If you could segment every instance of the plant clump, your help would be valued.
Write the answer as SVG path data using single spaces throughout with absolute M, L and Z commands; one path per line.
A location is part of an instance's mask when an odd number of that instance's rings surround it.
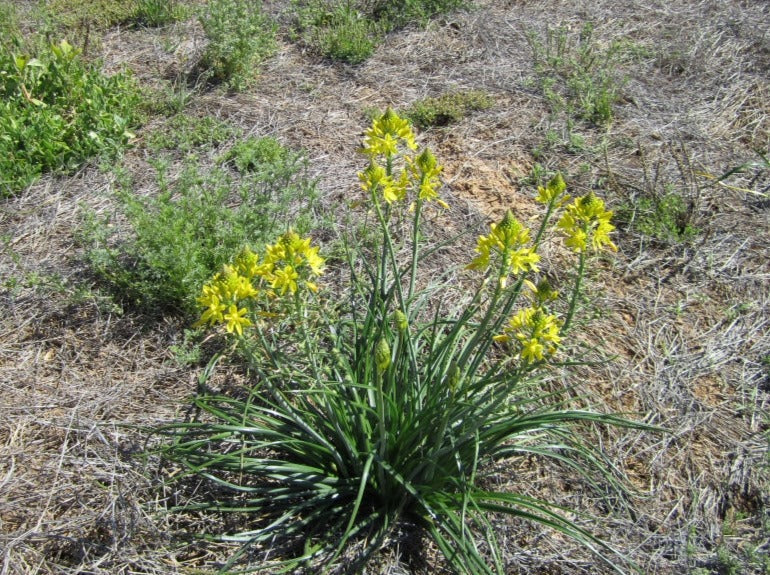
M 295 0 L 296 14 L 295 33 L 304 43 L 323 57 L 352 64 L 358 64 L 368 59 L 387 33 L 403 28 L 412 23 L 423 24 L 437 15 L 461 8 L 468 3 L 464 0 L 400 0 L 395 2 L 380 0 L 371 1 L 367 0 L 352 1 L 348 0 Z
M 564 511 L 546 501 L 515 492 L 482 487 L 489 463 L 531 456 L 550 458 L 622 495 L 623 487 L 612 466 L 576 432 L 582 423 L 644 427 L 612 415 L 568 407 L 560 394 L 543 390 L 538 381 L 568 355 L 569 332 L 580 295 L 581 280 L 595 253 L 613 248 L 611 214 L 593 194 L 571 200 L 560 175 L 538 190 L 544 218 L 534 231 L 509 212 L 476 242 L 475 254 L 464 272 L 476 286 L 468 299 L 454 307 L 431 308 L 430 299 L 436 290 L 452 291 L 451 285 L 423 281 L 426 236 L 422 223 L 428 212 L 439 217 L 447 205 L 441 197 L 441 166 L 429 149 L 419 150 L 410 124 L 388 108 L 366 131 L 362 150 L 369 163 L 358 174 L 367 209 L 377 230 L 374 247 L 347 240 L 347 299 L 341 303 L 323 283 L 327 262 L 313 239 L 290 230 L 260 250 L 244 247 L 201 288 L 199 325 L 218 330 L 232 340 L 235 360 L 244 361 L 251 379 L 246 390 L 233 396 L 206 387 L 221 355 L 204 371 L 192 421 L 170 424 L 155 431 L 170 438 L 161 455 L 178 466 L 178 476 L 198 475 L 225 489 L 190 508 L 195 511 L 233 512 L 251 517 L 245 530 L 220 534 L 221 539 L 243 545 L 222 570 L 231 570 L 244 555 L 285 542 L 286 556 L 259 567 L 327 569 L 357 541 L 350 569 L 359 571 L 405 520 L 429 535 L 453 571 L 466 574 L 503 573 L 492 523 L 495 513 L 542 523 L 598 552 L 611 550 Z M 537 275 L 543 241 L 555 231 L 576 259 L 576 278 L 564 297 Z
M 114 155 L 133 139 L 132 129 L 139 123 L 139 93 L 131 77 L 124 73 L 108 76 L 95 67 L 83 61 L 78 50 L 64 40 L 50 46 L 36 57 L 8 50 L 0 50 L 0 196 L 12 195 L 32 183 L 44 172 L 72 170 L 90 157 L 100 155 Z
M 201 11 L 198 18 L 206 34 L 208 41 L 201 60 L 202 75 L 211 80 L 225 84 L 228 88 L 238 91 L 246 88 L 253 83 L 260 65 L 276 52 L 276 25 L 262 10 L 261 3 L 249 0 L 210 0 Z
M 274 139 L 252 137 L 240 141 L 221 157 L 219 166 L 207 166 L 197 159 L 193 149 L 185 160 L 179 176 L 171 183 L 169 176 L 170 162 L 162 157 L 154 161 L 158 193 L 150 196 L 136 194 L 127 181 L 118 194 L 121 212 L 127 217 L 132 233 L 128 238 L 117 241 L 109 221 L 90 216 L 84 224 L 82 233 L 91 269 L 104 281 L 122 304 L 155 312 L 167 310 L 193 314 L 199 291 L 209 277 L 232 257 L 232 252 L 247 243 L 260 248 L 287 225 L 285 221 L 292 212 L 296 227 L 301 230 L 309 227 L 315 195 L 315 183 L 306 174 L 306 160 L 302 153 L 287 149 Z M 225 125 L 201 121 L 197 124 L 206 128 L 200 135 L 218 138 L 232 131 Z M 162 134 L 156 145 L 175 140 L 179 133 Z M 188 122 L 177 124 L 184 135 L 190 128 Z
M 404 114 L 413 124 L 421 128 L 427 128 L 435 126 L 443 126 L 460 121 L 469 114 L 473 112 L 486 110 L 492 107 L 494 103 L 493 98 L 485 92 L 477 90 L 451 92 L 437 97 L 426 98 L 412 104 Z

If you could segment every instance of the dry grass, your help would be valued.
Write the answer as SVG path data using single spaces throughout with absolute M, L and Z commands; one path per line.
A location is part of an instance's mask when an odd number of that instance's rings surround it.
M 447 230 L 477 225 L 511 207 L 525 218 L 535 214 L 531 188 L 520 184 L 535 161 L 531 152 L 542 145 L 547 123 L 548 104 L 532 83 L 534 62 L 525 36 L 548 25 L 595 23 L 594 37 L 607 44 L 618 38 L 637 46 L 639 56 L 625 65 L 629 80 L 608 133 L 585 125 L 583 150 L 547 149 L 537 161 L 567 174 L 574 194 L 598 187 L 615 207 L 646 191 L 653 166 L 658 187 L 679 190 L 692 201 L 692 221 L 703 231 L 691 244 L 660 243 L 625 228 L 616 235 L 620 253 L 592 278 L 587 308 L 596 318 L 580 335 L 587 344 L 600 343 L 606 363 L 555 376 L 573 384 L 597 407 L 634 413 L 671 433 L 650 434 L 624 430 L 586 431 L 629 478 L 638 493 L 627 510 L 591 526 L 637 562 L 644 573 L 768 573 L 770 548 L 770 462 L 768 458 L 770 323 L 770 218 L 766 170 L 755 168 L 720 185 L 711 177 L 755 158 L 751 149 L 770 149 L 770 4 L 756 0 L 501 1 L 480 1 L 477 8 L 389 37 L 370 60 L 355 68 L 317 61 L 286 42 L 250 92 L 233 96 L 214 91 L 193 93 L 185 113 L 214 115 L 240 126 L 248 134 L 276 136 L 288 145 L 305 148 L 329 209 L 342 209 L 357 193 L 358 143 L 370 109 L 403 108 L 420 99 L 459 89 L 483 89 L 495 98 L 495 106 L 449 127 L 421 134 L 443 163 L 452 205 Z M 178 367 L 167 349 L 181 338 L 182 326 L 172 319 L 154 323 L 128 313 L 119 316 L 89 285 L 76 232 L 84 205 L 102 214 L 112 210 L 112 177 L 92 165 L 69 177 L 47 177 L 26 192 L 0 205 L 0 494 L 0 574 L 65 573 L 187 573 L 215 566 L 229 551 L 226 546 L 189 542 L 183 534 L 216 528 L 215 519 L 169 517 L 162 512 L 185 494 L 162 486 L 154 465 L 134 456 L 148 439 L 138 428 L 182 417 L 186 398 L 195 392 L 196 369 Z M 200 31 L 189 23 L 160 30 L 111 30 L 100 42 L 108 68 L 128 64 L 146 86 L 181 86 L 201 45 Z M 499 536 L 510 573 L 601 573 L 605 569 L 573 544 L 527 524 L 500 523 Z M 533 460 L 493 469 L 492 482 L 554 499 L 603 518 L 609 513 L 604 502 L 588 499 L 578 482 Z M 441 566 L 428 555 L 422 566 L 407 566 L 412 534 L 406 532 L 371 573 L 438 573 Z M 127 157 L 127 165 L 141 170 L 147 153 L 139 146 Z M 274 13 L 289 11 L 289 2 L 266 3 Z M 463 254 L 447 251 L 445 265 L 456 264 Z M 136 180 L 153 185 L 139 172 Z

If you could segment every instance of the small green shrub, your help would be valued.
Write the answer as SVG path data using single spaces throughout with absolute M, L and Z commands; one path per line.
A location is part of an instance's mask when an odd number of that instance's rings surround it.
M 96 274 L 110 285 L 120 299 L 128 305 L 154 311 L 167 310 L 188 313 L 194 309 L 196 298 L 204 281 L 230 258 L 233 251 L 244 245 L 260 248 L 268 239 L 286 228 L 290 213 L 303 231 L 312 222 L 311 211 L 316 194 L 314 183 L 305 175 L 306 161 L 302 154 L 284 149 L 272 138 L 261 144 L 259 139 L 251 139 L 254 148 L 268 148 L 273 156 L 263 155 L 243 173 L 235 173 L 226 166 L 206 169 L 193 159 L 189 159 L 181 174 L 171 183 L 167 173 L 168 166 L 162 161 L 156 161 L 158 194 L 153 196 L 138 196 L 128 188 L 118 195 L 133 234 L 131 239 L 117 244 L 105 222 L 91 222 L 90 229 L 84 231 L 89 261 Z
M 647 236 L 652 237 L 664 242 L 673 242 L 678 243 L 687 241 L 697 236 L 700 230 L 692 224 L 693 214 L 693 207 L 680 195 L 674 192 L 670 192 L 658 197 L 644 197 L 637 199 L 632 207 L 623 207 L 619 212 L 619 219 L 628 221 L 637 231 Z
M 402 525 L 429 534 L 453 572 L 468 575 L 504 574 L 505 570 L 493 527 L 493 514 L 538 522 L 599 552 L 611 550 L 573 520 L 570 511 L 513 490 L 497 491 L 487 477 L 492 463 L 532 457 L 549 458 L 602 493 L 623 494 L 622 484 L 597 447 L 587 444 L 578 431 L 581 425 L 610 424 L 649 428 L 609 415 L 569 407 L 557 391 L 543 389 L 541 373 L 557 364 L 574 317 L 584 275 L 596 251 L 615 248 L 609 236 L 613 228 L 602 200 L 591 194 L 570 201 L 560 175 L 537 191 L 544 218 L 532 232 L 510 212 L 476 242 L 475 256 L 465 268 L 469 282 L 461 288 L 444 278 L 426 278 L 426 257 L 436 249 L 425 243 L 424 217 L 441 218 L 440 167 L 429 149 L 418 152 L 411 126 L 389 109 L 366 132 L 363 151 L 370 161 L 360 174 L 374 245 L 348 237 L 345 275 L 351 284 L 328 290 L 319 284 L 326 261 L 310 238 L 289 230 L 261 250 L 241 249 L 200 290 L 200 326 L 209 325 L 233 338 L 226 348 L 244 361 L 252 383 L 232 395 L 207 388 L 219 356 L 202 373 L 192 421 L 164 426 L 156 431 L 172 438 L 160 452 L 178 477 L 197 476 L 213 488 L 181 511 L 235 513 L 234 532 L 206 536 L 243 545 L 219 572 L 249 570 L 238 560 L 257 561 L 264 572 L 327 572 L 350 546 L 344 572 L 364 572 L 368 561 Z M 548 230 L 557 229 L 578 270 L 562 301 L 547 282 L 537 280 L 540 247 Z
M 642 168 L 641 182 L 618 181 L 613 173 L 608 169 L 608 180 L 625 198 L 618 209 L 618 219 L 631 229 L 665 244 L 687 242 L 700 234 L 698 208 L 705 178 L 708 186 L 714 180 L 718 185 L 722 180 L 697 171 L 687 147 L 683 141 L 677 145 L 671 144 L 658 151 L 664 155 L 649 157 L 650 151 L 641 145 L 637 150 Z M 679 178 L 674 177 L 669 168 L 673 162 L 677 167 Z M 726 178 L 733 174 L 732 170 L 722 177 Z M 634 194 L 628 194 L 628 190 L 634 190 Z
M 316 0 L 297 5 L 297 32 L 306 44 L 323 57 L 352 64 L 357 64 L 369 58 L 379 44 L 383 31 L 381 26 L 364 12 L 354 6 L 353 2 L 330 2 L 326 0 Z
M 492 97 L 485 92 L 476 90 L 467 90 L 448 93 L 434 98 L 426 98 L 411 105 L 404 115 L 414 124 L 422 128 L 437 126 L 444 126 L 462 119 L 471 112 L 489 109 L 494 103 Z
M 231 89 L 240 90 L 249 86 L 253 81 L 261 63 L 275 53 L 277 47 L 276 34 L 276 24 L 262 11 L 260 2 L 252 0 L 209 0 L 199 15 L 199 20 L 205 32 L 209 42 L 202 57 L 203 74 L 215 81 L 224 83 Z
M 414 23 L 425 24 L 429 20 L 441 14 L 445 14 L 466 7 L 471 3 L 467 0 L 375 0 L 368 2 L 371 4 L 370 11 L 374 18 L 385 23 L 388 30 L 398 29 Z
M 535 62 L 535 68 L 544 94 L 554 115 L 563 112 L 598 125 L 606 125 L 612 122 L 614 105 L 620 100 L 625 79 L 618 71 L 630 49 L 626 44 L 616 42 L 604 49 L 594 40 L 593 26 L 590 22 L 584 24 L 578 35 L 573 35 L 565 25 L 554 29 L 547 26 L 544 39 L 539 38 L 533 31 L 528 38 Z
M 44 172 L 73 169 L 89 157 L 97 155 L 114 155 L 134 137 L 130 131 L 138 122 L 139 93 L 130 76 L 123 74 L 108 76 L 80 59 L 79 52 L 64 40 L 36 58 L 0 51 L 0 196 L 10 195 L 29 185 Z

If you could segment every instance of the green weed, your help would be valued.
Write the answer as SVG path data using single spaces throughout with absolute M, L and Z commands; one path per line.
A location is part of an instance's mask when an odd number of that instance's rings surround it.
M 485 92 L 477 90 L 468 90 L 448 93 L 434 98 L 428 98 L 415 102 L 405 111 L 404 116 L 417 126 L 423 128 L 435 126 L 444 126 L 462 119 L 471 112 L 485 110 L 493 106 L 494 102 L 493 98 Z
M 137 22 L 150 27 L 158 27 L 167 25 L 176 21 L 184 17 L 185 13 L 184 7 L 179 0 L 137 0 L 136 9 L 133 18 Z
M 64 40 L 35 57 L 0 51 L 0 196 L 6 196 L 17 192 L 36 180 L 43 172 L 73 169 L 91 156 L 117 154 L 132 138 L 131 129 L 138 124 L 139 93 L 131 77 L 126 74 L 107 76 L 94 67 L 83 62 L 78 51 Z
M 691 239 L 699 233 L 698 229 L 691 224 L 692 214 L 692 206 L 687 204 L 683 197 L 672 192 L 661 197 L 653 198 L 646 197 L 638 199 L 634 207 L 633 225 L 639 232 L 662 241 L 672 241 L 678 243 Z
M 324 57 L 357 65 L 370 57 L 386 33 L 402 28 L 411 23 L 425 24 L 429 18 L 464 6 L 466 2 L 455 0 L 400 0 L 395 2 L 379 0 L 294 0 L 294 4 L 296 16 L 295 33 L 307 45 Z
M 276 24 L 262 11 L 260 2 L 249 0 L 209 0 L 199 15 L 199 19 L 208 39 L 201 63 L 204 76 L 214 81 L 226 84 L 228 88 L 235 90 L 246 89 L 254 80 L 260 65 L 276 51 Z
M 388 30 L 400 29 L 410 24 L 416 23 L 422 25 L 426 24 L 431 18 L 469 6 L 470 2 L 465 0 L 369 0 L 369 9 L 374 18 L 385 23 Z
M 0 50 L 14 52 L 21 50 L 23 43 L 23 38 L 19 26 L 19 20 L 16 5 L 2 0 L 0 3 Z
M 682 143 L 680 149 L 670 145 L 669 151 L 673 160 L 676 164 L 680 176 L 679 180 L 672 179 L 664 172 L 665 162 L 661 159 L 652 164 L 648 159 L 646 151 L 640 146 L 638 150 L 643 168 L 642 186 L 635 186 L 639 192 L 634 196 L 627 199 L 618 209 L 618 220 L 640 233 L 664 243 L 679 243 L 693 240 L 700 232 L 697 223 L 697 206 L 701 191 L 699 176 L 695 173 L 685 146 Z M 614 179 L 610 171 L 610 180 Z
M 171 151 L 177 151 L 187 154 L 202 148 L 217 147 L 236 137 L 239 133 L 232 125 L 211 116 L 196 117 L 180 114 L 171 118 L 169 122 L 164 127 L 153 132 L 147 136 L 147 146 L 152 152 Z
M 331 2 L 326 0 L 295 1 L 297 20 L 295 24 L 296 32 L 302 41 L 323 57 L 353 64 L 363 62 L 371 56 L 379 42 L 384 31 L 380 25 L 352 2 Z
M 69 0 L 47 0 L 42 10 L 42 15 L 45 21 L 49 33 L 70 35 L 75 32 L 81 37 L 87 36 L 91 31 L 105 29 L 118 24 L 128 22 L 135 18 L 136 12 L 136 2 L 132 0 L 127 1 L 119 0 L 80 0 L 76 2 Z
M 528 38 L 535 62 L 535 68 L 541 87 L 554 115 L 564 112 L 569 116 L 588 121 L 597 125 L 607 125 L 613 120 L 613 106 L 620 101 L 625 80 L 618 70 L 628 54 L 628 48 L 623 43 L 614 43 L 604 49 L 593 39 L 593 25 L 587 22 L 576 37 L 565 25 L 556 28 L 546 27 L 545 38 L 540 38 L 532 31 Z
M 129 187 L 119 193 L 121 208 L 130 223 L 133 238 L 116 244 L 108 221 L 84 220 L 83 232 L 90 264 L 95 273 L 113 289 L 119 299 L 129 305 L 156 312 L 166 310 L 188 313 L 192 311 L 201 286 L 211 273 L 228 260 L 233 251 L 244 245 L 261 247 L 267 239 L 288 226 L 289 213 L 298 216 L 298 226 L 308 226 L 312 220 L 310 213 L 315 197 L 315 185 L 305 174 L 306 162 L 302 154 L 284 149 L 272 139 L 261 145 L 259 138 L 247 141 L 255 148 L 268 148 L 273 154 L 259 157 L 254 168 L 241 173 L 230 170 L 227 165 L 206 169 L 191 155 L 181 173 L 172 182 L 168 175 L 169 164 L 161 159 L 155 162 L 158 193 L 152 196 L 138 196 Z M 237 151 L 232 156 L 240 157 Z

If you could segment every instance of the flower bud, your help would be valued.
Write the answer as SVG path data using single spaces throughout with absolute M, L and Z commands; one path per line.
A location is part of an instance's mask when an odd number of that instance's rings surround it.
M 388 368 L 391 362 L 391 352 L 390 347 L 386 339 L 383 336 L 377 343 L 375 347 L 375 361 L 378 371 L 383 372 Z
M 408 319 L 406 315 L 400 310 L 396 310 L 394 313 L 394 319 L 397 327 L 403 334 L 408 328 Z
M 455 361 L 452 361 L 449 366 L 447 373 L 446 380 L 448 384 L 450 392 L 453 394 L 455 394 L 459 386 L 460 380 L 460 370 Z

